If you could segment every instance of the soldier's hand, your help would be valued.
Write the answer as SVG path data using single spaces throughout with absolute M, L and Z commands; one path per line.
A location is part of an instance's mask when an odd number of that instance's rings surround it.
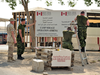
M 75 25 L 74 27 L 75 31 L 77 28 Z
M 33 22 L 36 23 L 36 20 Z
M 24 43 L 24 40 L 22 38 L 22 43 Z
M 33 24 L 34 26 L 36 22 L 36 19 Z

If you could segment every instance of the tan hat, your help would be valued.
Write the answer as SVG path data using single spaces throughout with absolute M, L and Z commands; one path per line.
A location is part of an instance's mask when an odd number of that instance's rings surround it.
M 16 21 L 16 20 L 12 18 L 11 17 L 9 21 Z

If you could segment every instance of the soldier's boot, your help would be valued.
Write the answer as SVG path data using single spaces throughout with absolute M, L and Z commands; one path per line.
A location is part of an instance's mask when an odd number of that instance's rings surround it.
M 23 55 L 20 55 L 23 60 L 25 58 L 21 56 Z
M 85 52 L 84 46 L 83 48 L 82 46 L 81 52 Z
M 12 62 L 11 57 L 8 57 L 7 63 L 8 62 Z
M 12 61 L 16 61 L 15 60 L 12 56 L 11 59 Z
M 20 56 L 22 55 L 18 55 L 17 59 L 22 60 L 24 59 Z

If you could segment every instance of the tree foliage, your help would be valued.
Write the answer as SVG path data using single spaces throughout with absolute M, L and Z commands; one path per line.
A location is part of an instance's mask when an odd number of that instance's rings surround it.
M 65 5 L 65 3 L 69 3 L 67 4 L 71 7 L 73 7 L 78 3 L 76 2 L 80 0 L 58 0 L 58 4 Z M 7 1 L 5 2 L 9 3 L 10 8 L 14 9 L 15 7 L 16 5 L 17 7 L 17 0 L 0 0 L 3 1 Z M 93 0 L 84 0 L 84 4 L 87 6 L 91 6 L 93 4 Z M 45 0 L 46 5 L 48 6 L 52 6 L 52 4 L 54 0 Z M 94 2 L 98 5 L 96 6 L 100 7 L 100 0 L 94 0 Z M 22 1 L 26 2 L 27 4 L 27 1 L 30 2 L 28 1 L 32 1 L 31 0 L 19 0 L 19 3 L 23 5 Z M 41 0 L 36 0 L 39 1 L 43 1 Z
M 10 9 L 11 7 L 14 11 L 15 7 L 15 6 L 17 6 L 17 4 L 16 0 L 5 0 L 6 2 L 9 3 Z M 4 0 L 1 0 L 3 3 Z

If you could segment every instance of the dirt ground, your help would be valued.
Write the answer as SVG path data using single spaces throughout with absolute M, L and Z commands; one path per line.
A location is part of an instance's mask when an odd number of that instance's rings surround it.
M 15 62 L 11 63 L 7 62 L 7 51 L 3 52 L 0 52 L 0 75 L 44 75 L 41 73 L 37 73 L 32 71 L 32 59 L 34 58 L 35 54 L 34 52 L 28 51 L 23 54 L 23 58 L 24 57 L 26 58 L 23 60 L 17 60 L 17 56 L 15 51 L 14 53 L 14 57 L 16 60 Z M 79 55 L 79 52 L 77 51 L 75 51 L 75 63 L 73 69 L 73 71 L 72 71 L 67 68 L 52 69 L 51 71 L 45 71 L 48 72 L 48 75 L 100 75 L 100 52 L 87 51 L 89 64 L 84 66 L 83 68 L 81 62 Z

